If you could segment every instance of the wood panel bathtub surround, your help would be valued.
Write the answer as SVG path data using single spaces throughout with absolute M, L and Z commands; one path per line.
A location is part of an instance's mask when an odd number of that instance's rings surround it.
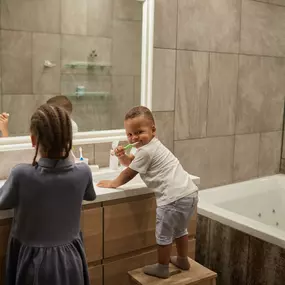
M 247 281 L 246 285 L 285 285 L 285 249 L 279 247 L 251 236 L 250 239 L 249 253 L 248 264 L 247 263 L 248 268 Z
M 200 242 L 196 242 L 196 261 L 203 265 L 206 267 L 210 266 L 209 265 L 209 252 L 208 247 L 210 239 L 210 221 L 208 218 L 201 215 L 198 215 L 197 220 L 197 227 L 196 240 Z
M 104 285 L 131 285 L 131 283 L 128 275 L 128 271 L 138 268 L 142 267 L 148 264 L 152 264 L 157 262 L 157 255 L 156 246 L 151 249 L 147 249 L 143 252 L 139 254 L 135 255 L 134 253 L 129 253 L 123 257 L 121 256 L 117 257 L 117 260 L 107 261 L 103 260 L 104 274 Z M 196 239 L 190 239 L 188 243 L 188 247 L 189 257 L 193 259 L 195 258 L 195 249 Z M 177 253 L 176 248 L 174 243 L 172 253 L 174 255 Z
M 150 198 L 120 203 L 121 204 L 110 205 L 104 206 L 104 258 L 106 258 L 148 247 L 156 244 L 154 232 L 155 232 L 156 203 L 154 197 L 150 197 Z
M 247 270 L 248 252 L 249 240 L 249 236 L 241 232 L 215 221 L 211 220 L 210 227 L 210 236 L 209 251 L 210 257 L 209 264 L 209 268 L 218 273 L 217 283 L 227 285 L 237 285 L 246 284 Z
M 285 275 L 285 249 L 270 243 L 266 242 L 213 220 L 198 214 L 197 243 L 197 261 L 204 265 L 204 256 L 208 256 L 209 262 L 209 268 L 218 273 L 217 285 L 284 285 Z
M 102 251 L 103 245 L 103 211 L 102 207 L 90 208 L 86 207 L 83 211 L 81 215 L 81 224 L 83 235 L 85 249 L 88 263 L 92 263 L 101 260 L 103 257 L 103 249 Z

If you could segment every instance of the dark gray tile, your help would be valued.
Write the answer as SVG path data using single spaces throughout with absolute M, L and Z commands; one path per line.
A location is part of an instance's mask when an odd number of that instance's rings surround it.
M 209 249 L 210 253 L 210 260 L 209 267 L 218 274 L 217 284 L 222 285 L 239 285 L 246 284 L 247 272 L 248 249 L 249 245 L 249 236 L 246 234 L 231 228 L 213 220 L 211 220 L 210 229 L 210 245 Z
M 209 256 L 210 236 L 210 219 L 204 216 L 198 214 L 197 221 L 196 243 L 196 254 L 195 254 L 197 262 L 206 267 L 210 266 L 209 265 Z
M 285 250 L 279 247 L 269 243 L 265 242 L 254 237 L 250 237 L 249 257 L 248 262 L 248 273 L 247 282 L 241 284 L 254 285 L 284 285 L 285 275 Z

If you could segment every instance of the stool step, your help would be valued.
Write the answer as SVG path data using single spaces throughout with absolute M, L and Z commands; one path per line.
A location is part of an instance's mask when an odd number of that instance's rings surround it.
M 162 279 L 150 276 L 143 273 L 143 268 L 139 268 L 129 272 L 128 273 L 132 281 L 132 284 L 141 285 L 170 285 L 168 284 L 175 285 L 173 284 L 180 285 L 216 285 L 216 280 L 217 274 L 214 272 L 208 269 L 191 259 L 189 259 L 191 264 L 191 269 L 188 271 L 181 271 L 171 264 L 169 265 L 170 271 L 171 276 L 167 279 Z

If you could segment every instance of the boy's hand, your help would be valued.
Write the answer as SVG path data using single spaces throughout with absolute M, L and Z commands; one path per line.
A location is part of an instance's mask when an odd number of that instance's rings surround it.
M 115 155 L 119 158 L 121 158 L 126 155 L 125 152 L 124 147 L 120 146 L 118 146 L 114 151 Z
M 98 187 L 105 188 L 116 188 L 114 185 L 112 180 L 101 180 L 103 181 L 99 181 L 97 184 Z
M 3 138 L 4 137 L 8 136 L 8 122 L 9 114 L 5 113 L 1 113 L 3 114 L 0 114 L 0 130 L 2 134 Z

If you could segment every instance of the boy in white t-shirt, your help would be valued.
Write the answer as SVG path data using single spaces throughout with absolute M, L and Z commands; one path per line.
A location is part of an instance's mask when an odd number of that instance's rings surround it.
M 176 157 L 155 137 L 156 131 L 155 122 L 151 112 L 148 108 L 141 106 L 133 108 L 126 114 L 124 124 L 129 143 L 136 143 L 137 151 L 135 155 L 129 155 L 125 154 L 123 147 L 119 146 L 114 152 L 122 164 L 127 167 L 116 179 L 100 181 L 97 186 L 108 188 L 116 188 L 128 182 L 139 173 L 142 179 L 149 188 L 154 190 L 156 197 L 157 204 L 156 217 L 156 239 L 158 246 L 158 263 L 153 265 L 145 266 L 144 271 L 146 274 L 162 278 L 169 278 L 169 261 L 183 270 L 187 270 L 191 267 L 188 258 L 188 236 L 187 227 L 196 207 L 198 200 L 198 189 L 191 179 L 189 175 L 183 168 Z M 171 256 L 172 243 L 175 238 L 177 249 L 177 256 Z

